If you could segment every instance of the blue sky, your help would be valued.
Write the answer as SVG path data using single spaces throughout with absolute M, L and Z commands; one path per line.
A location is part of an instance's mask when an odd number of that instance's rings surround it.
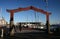
M 0 13 L 1 13 L 0 17 L 3 16 L 5 19 L 9 23 L 9 20 L 10 20 L 10 14 L 6 11 L 6 9 L 17 9 L 17 8 L 22 7 L 23 9 L 24 7 L 33 6 L 43 10 L 42 9 L 46 11 L 53 13 L 50 15 L 50 24 L 57 24 L 60 23 L 60 0 L 48 0 L 48 9 L 47 10 L 45 6 L 46 6 L 46 3 L 44 2 L 44 0 L 0 0 Z M 14 22 L 26 22 L 27 21 L 27 22 L 34 22 L 36 20 L 40 22 L 46 23 L 46 18 L 45 15 L 40 13 L 40 12 L 37 12 L 33 10 L 28 10 L 28 11 L 21 11 L 21 12 L 18 12 L 14 14 Z M 35 17 L 35 13 L 36 13 L 36 17 Z M 36 18 L 36 19 L 35 19 Z

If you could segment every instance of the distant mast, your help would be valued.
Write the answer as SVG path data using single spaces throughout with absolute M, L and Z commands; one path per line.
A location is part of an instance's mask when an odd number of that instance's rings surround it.
M 46 5 L 45 6 L 47 12 L 48 9 L 48 0 L 44 0 L 44 1 Z
M 0 12 L 0 19 L 2 19 L 2 8 L 0 8 L 1 9 Z

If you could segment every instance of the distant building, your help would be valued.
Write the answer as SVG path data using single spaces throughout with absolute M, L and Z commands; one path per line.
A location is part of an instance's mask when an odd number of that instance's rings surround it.
M 26 26 L 33 28 L 38 28 L 36 27 L 41 26 L 41 22 L 18 22 L 17 25 Z
M 3 26 L 7 25 L 7 24 L 6 20 L 2 17 L 2 19 L 0 19 L 0 27 Z

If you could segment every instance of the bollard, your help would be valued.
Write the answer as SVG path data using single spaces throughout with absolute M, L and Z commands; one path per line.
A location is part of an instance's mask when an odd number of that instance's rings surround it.
M 3 31 L 5 30 L 1 29 L 2 32 L 1 37 L 3 37 Z

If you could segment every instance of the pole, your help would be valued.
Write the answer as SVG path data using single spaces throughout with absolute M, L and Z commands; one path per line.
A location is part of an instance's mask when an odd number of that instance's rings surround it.
M 50 34 L 50 30 L 49 19 L 49 15 L 46 15 L 46 21 L 47 33 Z
M 12 10 L 10 13 L 10 29 L 8 34 L 10 37 L 11 33 L 11 32 L 14 26 L 14 21 L 13 23 L 14 19 L 13 20 L 14 16 L 14 12 Z

